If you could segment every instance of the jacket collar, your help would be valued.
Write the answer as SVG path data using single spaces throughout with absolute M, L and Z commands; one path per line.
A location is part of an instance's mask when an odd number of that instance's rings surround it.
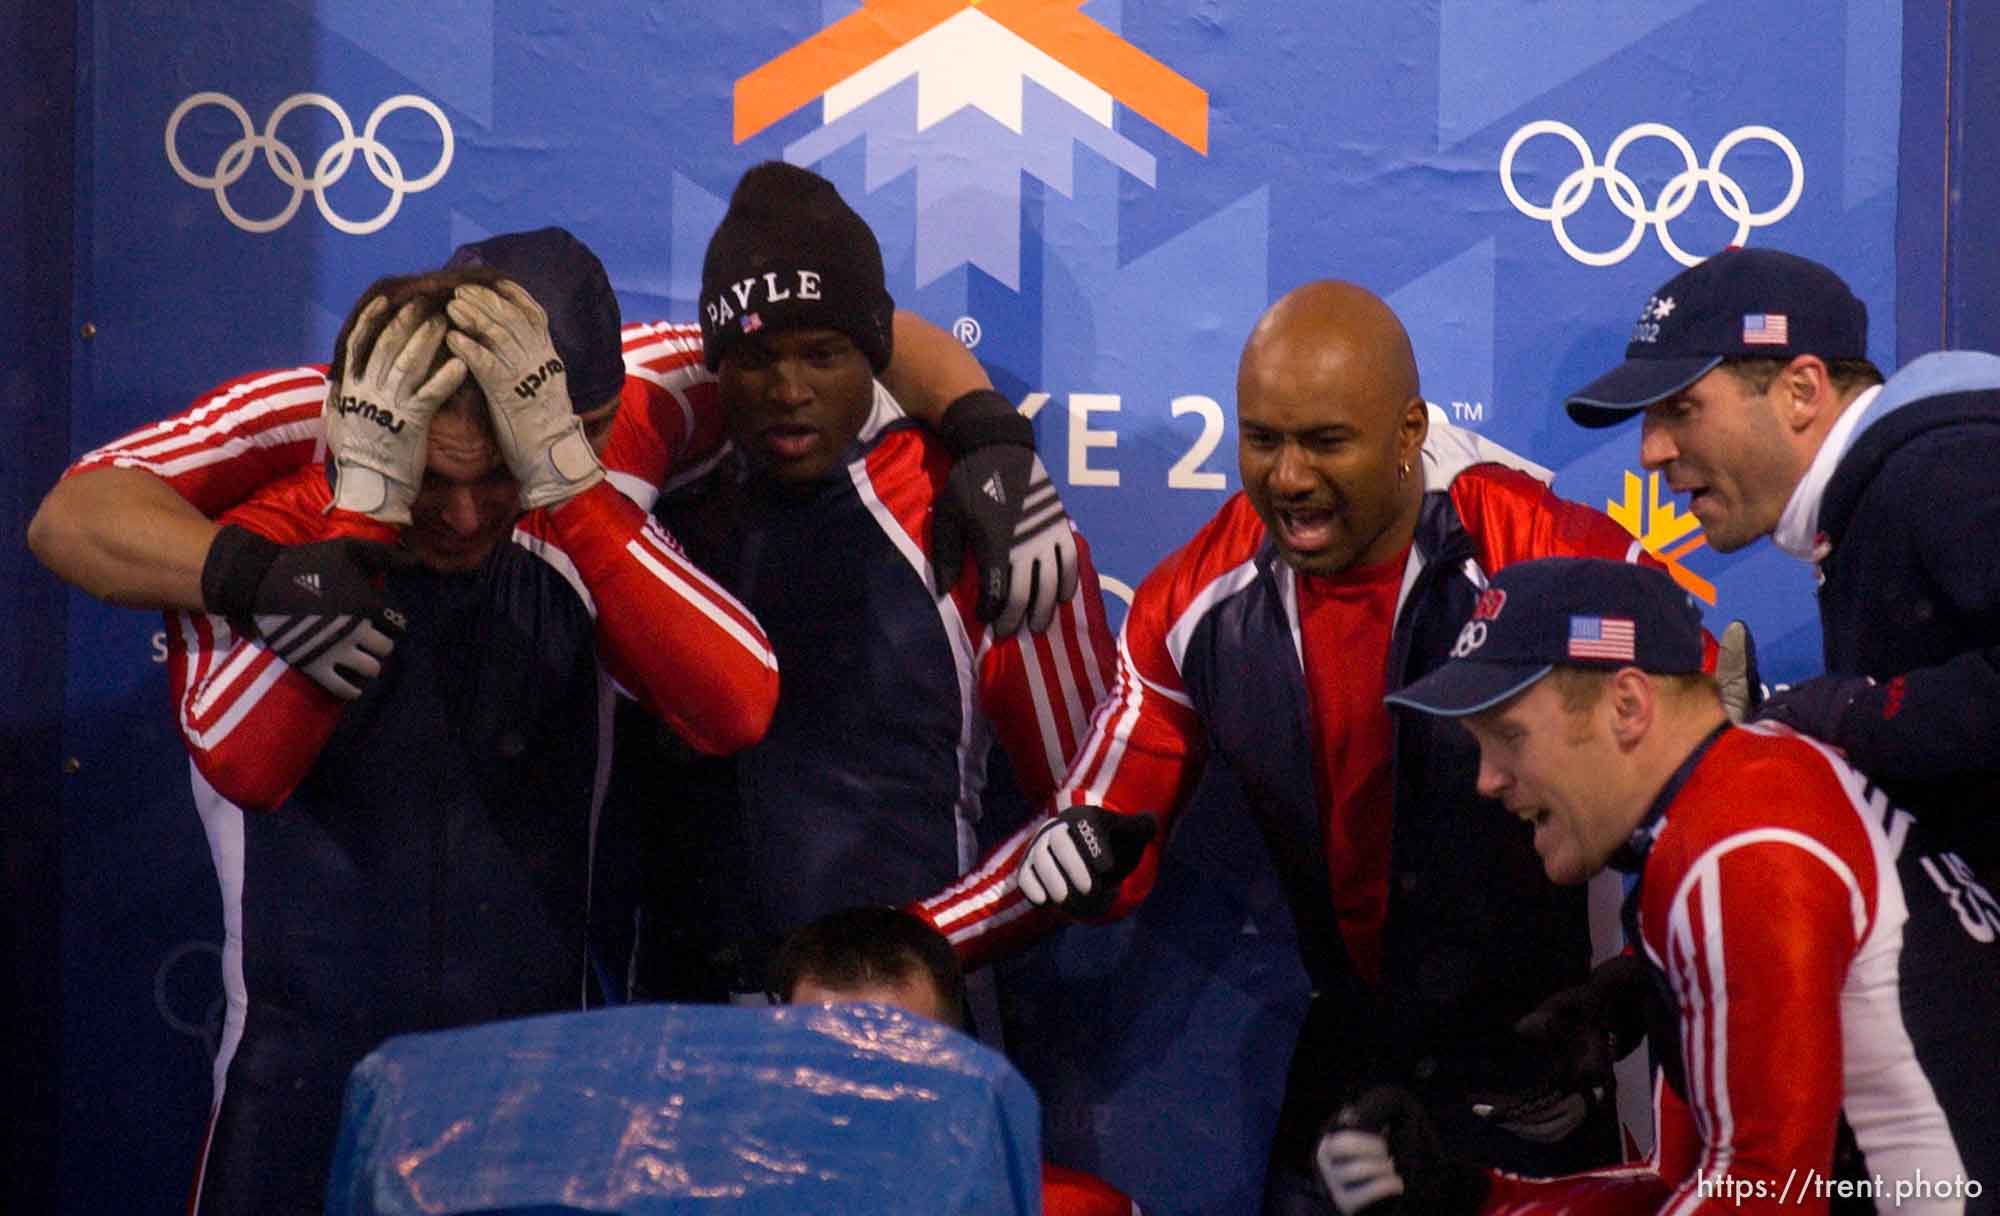
M 1610 866 L 1624 873 L 1637 874 L 1642 872 L 1651 849 L 1659 834 L 1665 827 L 1667 810 L 1708 751 L 1732 725 L 1726 721 L 1717 726 L 1702 739 L 1669 777 L 1653 800 L 1637 828 L 1613 853 L 1608 862 Z

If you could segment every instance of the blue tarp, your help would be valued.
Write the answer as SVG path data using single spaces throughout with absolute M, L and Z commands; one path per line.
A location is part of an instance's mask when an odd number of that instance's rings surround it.
M 740 1213 L 1039 1213 L 1039 1104 L 1031 1087 L 1002 1056 L 948 1027 L 872 1004 L 771 1009 L 652 1005 L 530 1019 L 391 1039 L 359 1064 L 350 1078 L 327 1210 L 335 1216 L 405 1216 L 494 1212 L 662 1213 L 720 1209 Z

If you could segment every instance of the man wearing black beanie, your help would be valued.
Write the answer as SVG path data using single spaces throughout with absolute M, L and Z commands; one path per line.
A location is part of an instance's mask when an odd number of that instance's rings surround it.
M 720 369 L 726 356 L 759 332 L 806 327 L 834 328 L 847 334 L 878 374 L 890 361 L 893 302 L 886 288 L 880 247 L 873 233 L 824 177 L 785 162 L 765 162 L 746 172 L 733 192 L 727 213 L 711 239 L 704 259 L 700 303 L 706 365 L 712 371 Z
M 731 353 L 755 346 L 756 335 L 801 328 L 822 328 L 844 334 L 879 376 L 891 363 L 893 307 L 876 236 L 824 177 L 785 162 L 764 162 L 744 173 L 705 255 L 699 306 L 706 366 L 717 372 Z M 944 411 L 935 428 L 957 459 L 946 481 L 930 549 L 938 590 L 954 585 L 969 541 L 980 566 L 977 613 L 1005 636 L 1024 624 L 1038 633 L 1076 590 L 1076 554 L 1067 517 L 1034 448 L 1033 430 L 1004 397 L 986 388 L 965 392 Z M 736 436 L 754 461 L 797 450 L 767 467 L 780 478 L 822 472 L 858 430 L 865 403 L 850 394 L 855 416 L 821 437 L 838 444 L 811 444 L 810 424 L 801 418 L 769 434 L 754 434 L 748 419 Z
M 1088 552 L 1062 515 L 1038 458 L 1021 480 L 989 467 L 978 473 L 978 491 L 1026 505 L 1024 522 L 1062 540 L 1045 575 L 1081 590 L 1042 632 L 1000 637 L 979 620 L 980 581 L 970 569 L 942 580 L 925 551 L 937 549 L 936 507 L 976 458 L 953 452 L 953 426 L 966 402 L 955 405 L 940 436 L 919 429 L 875 377 L 891 357 L 891 306 L 876 238 L 826 179 L 792 165 L 769 163 L 745 173 L 707 250 L 699 306 L 707 362 L 715 370 L 736 457 L 687 503 L 670 505 L 666 518 L 697 562 L 748 604 L 770 635 L 782 674 L 779 707 L 765 740 L 737 756 L 721 814 L 697 816 L 722 838 L 695 843 L 710 859 L 693 867 L 730 907 L 706 917 L 725 934 L 706 954 L 736 961 L 710 980 L 734 991 L 762 991 L 764 959 L 787 931 L 840 906 L 910 902 L 955 879 L 973 856 L 973 826 L 982 814 L 988 749 L 997 735 L 1021 792 L 1037 803 L 1054 790 L 1113 669 L 1113 647 Z M 1027 424 L 1009 407 L 973 419 L 974 429 Z M 668 915 L 669 927 L 695 918 Z

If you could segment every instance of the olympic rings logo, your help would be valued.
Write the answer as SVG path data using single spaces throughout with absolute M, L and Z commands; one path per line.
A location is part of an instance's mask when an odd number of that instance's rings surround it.
M 187 184 L 212 191 L 224 216 L 238 228 L 255 233 L 271 232 L 292 220 L 306 193 L 311 193 L 322 215 L 334 228 L 351 235 L 366 235 L 385 227 L 397 213 L 406 194 L 427 190 L 443 178 L 454 156 L 454 133 L 443 111 L 429 99 L 409 94 L 394 96 L 375 107 L 359 137 L 343 107 L 322 93 L 297 93 L 275 108 L 259 133 L 243 106 L 226 94 L 206 90 L 188 97 L 175 108 L 165 128 L 165 151 L 172 168 Z M 212 174 L 199 174 L 186 167 L 176 148 L 177 131 L 186 114 L 207 104 L 221 107 L 236 117 L 243 134 L 223 151 Z M 435 123 L 442 136 L 442 148 L 436 165 L 420 178 L 406 180 L 399 159 L 376 137 L 382 121 L 391 113 L 411 108 L 421 111 Z M 273 174 L 293 191 L 290 199 L 275 215 L 261 219 L 246 218 L 232 205 L 227 191 L 251 169 L 255 153 L 261 150 Z M 301 107 L 315 107 L 333 116 L 342 135 L 320 155 L 310 175 L 305 174 L 298 154 L 276 134 L 284 118 Z M 383 210 L 366 219 L 352 220 L 335 212 L 324 191 L 345 175 L 359 150 L 371 175 L 391 193 Z
M 1643 239 L 1647 225 L 1651 223 L 1665 252 L 1686 267 L 1704 260 L 1678 247 L 1668 230 L 1668 223 L 1686 212 L 1695 200 L 1698 187 L 1705 185 L 1720 212 L 1738 226 L 1730 244 L 1743 245 L 1753 228 L 1773 224 L 1790 213 L 1802 195 L 1805 169 L 1797 149 L 1785 135 L 1770 126 L 1748 125 L 1729 132 L 1713 149 L 1704 167 L 1686 137 L 1661 123 L 1641 123 L 1624 130 L 1611 144 L 1601 165 L 1596 163 L 1589 146 L 1577 130 L 1559 121 L 1541 120 L 1524 125 L 1505 143 L 1498 166 L 1507 198 L 1524 215 L 1549 222 L 1560 246 L 1576 261 L 1602 268 L 1625 260 Z M 1725 157 L 1740 144 L 1752 139 L 1768 142 L 1785 154 L 1792 172 L 1791 189 L 1778 204 L 1762 211 L 1751 210 L 1743 187 L 1721 169 Z M 1582 166 L 1565 177 L 1548 206 L 1533 204 L 1522 196 L 1513 180 L 1513 162 L 1522 145 L 1539 135 L 1555 135 L 1567 140 L 1578 153 Z M 1580 248 L 1565 230 L 1564 221 L 1585 207 L 1597 181 L 1603 181 L 1612 204 L 1634 224 L 1628 236 L 1616 248 L 1600 252 Z M 1619 158 L 1633 142 L 1649 137 L 1665 140 L 1681 153 L 1686 168 L 1669 180 L 1649 208 L 1633 179 L 1617 168 Z

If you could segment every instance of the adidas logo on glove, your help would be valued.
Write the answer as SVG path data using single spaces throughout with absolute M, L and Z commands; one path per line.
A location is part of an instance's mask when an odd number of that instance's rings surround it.
M 1077 821 L 1072 826 L 1072 830 L 1080 844 L 1090 858 L 1094 860 L 1103 857 L 1106 851 L 1092 824 L 1086 821 Z

